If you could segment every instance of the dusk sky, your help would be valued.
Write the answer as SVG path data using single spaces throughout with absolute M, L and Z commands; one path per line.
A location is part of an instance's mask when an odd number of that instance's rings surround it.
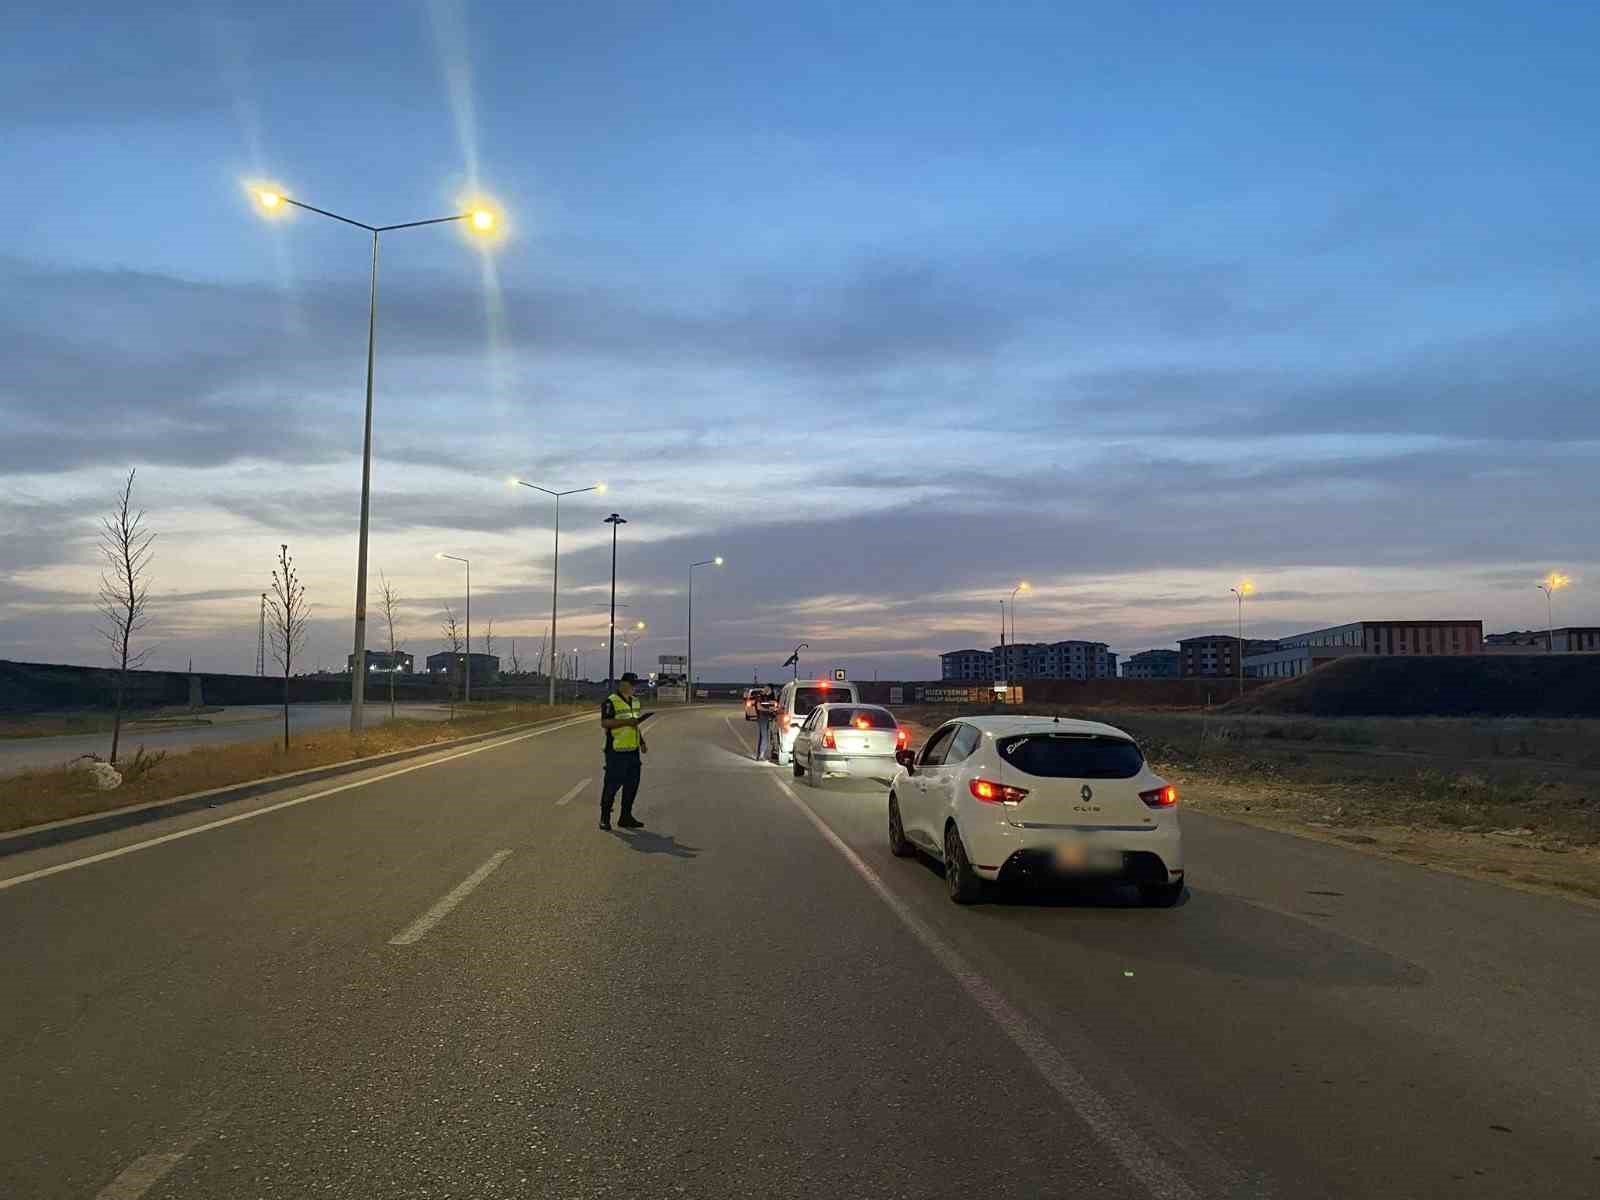
M 1557 624 L 1600 624 L 1595 440 L 1600 437 L 1599 8 L 1580 4 L 952 4 L 434 3 L 388 5 L 49 4 L 9 13 L 0 59 L 0 657 L 97 664 L 94 528 L 130 467 L 156 532 L 150 666 L 252 672 L 258 601 L 281 541 L 295 554 L 314 610 L 307 665 L 342 666 L 351 647 L 369 251 L 363 233 L 307 213 L 268 222 L 250 200 L 251 180 L 377 225 L 444 215 L 475 194 L 502 208 L 505 236 L 481 245 L 452 225 L 384 235 L 378 320 L 371 561 L 404 595 L 403 640 L 418 657 L 440 649 L 440 604 L 461 601 L 460 554 L 473 560 L 473 621 L 530 658 L 549 618 L 551 506 L 508 475 L 566 489 L 605 479 L 611 491 L 563 503 L 561 647 L 599 653 L 609 564 L 606 512 L 623 513 L 618 598 L 651 627 L 639 655 L 683 651 L 686 564 L 721 553 L 728 564 L 695 573 L 696 664 L 704 678 L 774 677 L 792 645 L 860 677 L 937 678 L 939 651 L 997 642 L 1000 597 L 1030 579 L 1016 625 L 1022 639 L 1094 638 L 1123 654 L 1233 627 L 1232 583 L 1254 579 L 1247 632 L 1263 637 L 1365 618 L 1483 618 L 1487 631 L 1544 626 L 1538 578 L 1559 567 L 1575 584 L 1557 597 Z

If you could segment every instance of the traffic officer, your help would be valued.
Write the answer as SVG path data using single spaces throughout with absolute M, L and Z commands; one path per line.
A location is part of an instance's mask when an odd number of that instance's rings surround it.
M 616 689 L 602 704 L 601 725 L 605 732 L 604 767 L 599 828 L 608 831 L 612 828 L 610 817 L 617 792 L 621 789 L 621 811 L 617 824 L 619 828 L 636 829 L 644 825 L 633 816 L 633 805 L 641 780 L 641 756 L 648 750 L 639 728 L 642 721 L 641 704 L 634 694 L 637 674 L 625 671 L 617 682 Z

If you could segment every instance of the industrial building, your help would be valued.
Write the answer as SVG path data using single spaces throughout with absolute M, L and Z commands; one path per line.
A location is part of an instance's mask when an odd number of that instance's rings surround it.
M 411 674 L 414 670 L 414 659 L 412 654 L 402 651 L 393 652 L 366 650 L 365 655 L 366 670 L 370 673 L 380 673 Z M 356 657 L 351 653 L 347 658 L 346 674 L 353 670 Z
M 468 654 L 445 651 L 430 655 L 426 660 L 427 673 L 431 676 L 447 677 L 460 682 L 467 666 Z M 473 682 L 487 683 L 497 681 L 499 676 L 500 660 L 498 656 L 474 652 L 470 654 L 470 677 Z
M 1122 667 L 1122 677 L 1132 679 L 1179 678 L 1181 673 L 1181 656 L 1179 651 L 1170 649 L 1152 649 L 1133 654 L 1124 661 Z
M 1484 652 L 1482 621 L 1452 620 L 1422 621 L 1363 621 L 1282 637 L 1269 647 L 1245 650 L 1244 675 L 1253 678 L 1284 678 L 1302 675 L 1337 658 L 1352 656 L 1445 656 L 1474 655 Z
M 992 652 L 979 649 L 965 649 L 941 654 L 941 679 L 947 681 L 961 681 L 981 683 L 989 683 L 995 680 L 995 659 Z

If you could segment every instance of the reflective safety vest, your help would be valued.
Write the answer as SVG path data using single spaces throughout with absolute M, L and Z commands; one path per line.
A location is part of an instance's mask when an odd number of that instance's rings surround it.
M 637 727 L 623 727 L 606 731 L 606 749 L 617 751 L 638 751 L 640 744 L 639 731 Z M 642 705 L 640 700 L 636 695 L 630 702 L 617 693 L 612 693 L 608 698 L 612 717 L 618 719 L 636 719 L 641 715 Z

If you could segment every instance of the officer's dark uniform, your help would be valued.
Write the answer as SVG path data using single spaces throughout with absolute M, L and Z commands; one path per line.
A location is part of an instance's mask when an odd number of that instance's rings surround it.
M 619 823 L 625 827 L 634 824 L 633 805 L 641 780 L 641 736 L 637 726 L 605 730 L 604 775 L 601 796 L 601 825 L 608 829 L 614 800 L 619 789 L 621 793 L 621 808 Z M 640 717 L 642 705 L 637 695 L 631 700 L 623 698 L 619 692 L 613 692 L 602 704 L 602 719 L 627 719 Z

